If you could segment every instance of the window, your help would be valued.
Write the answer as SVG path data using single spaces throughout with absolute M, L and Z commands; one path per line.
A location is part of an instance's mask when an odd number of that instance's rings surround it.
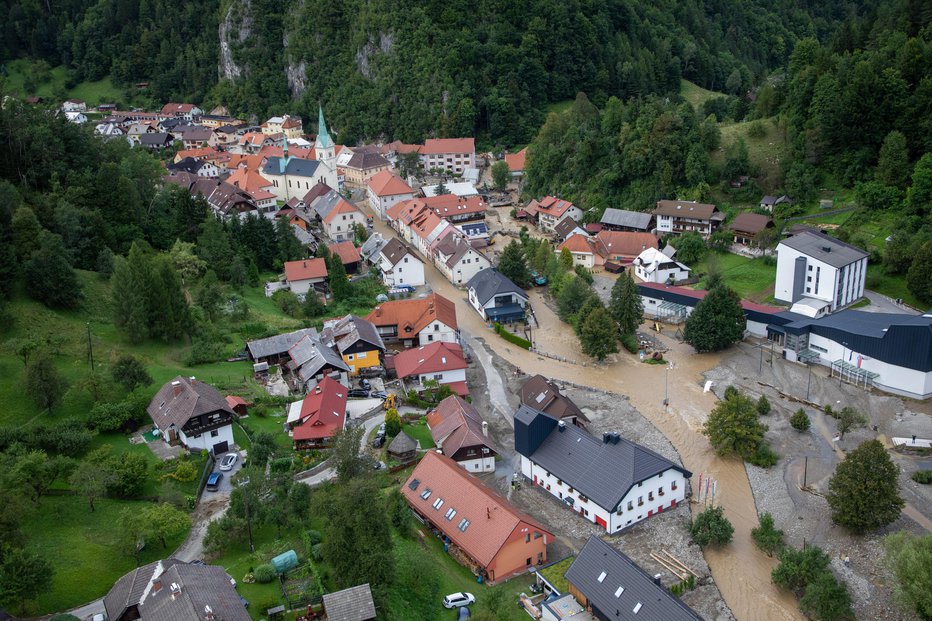
M 447 511 L 445 515 L 445 517 L 449 522 L 456 515 L 456 511 L 455 509 L 451 507 Z
M 642 487 L 643 482 L 639 482 L 638 485 L 638 487 Z
M 676 490 L 677 489 L 677 485 L 675 481 L 671 483 L 671 488 L 672 490 Z
M 579 496 L 579 500 L 581 503 L 585 503 L 588 502 L 588 498 L 585 496 L 581 494 Z
M 813 270 L 813 266 L 812 265 L 808 265 L 807 268 L 807 270 L 811 272 Z
M 529 543 L 530 541 L 530 535 L 529 533 L 525 535 L 525 543 Z
M 435 510 L 439 510 L 440 508 L 444 503 L 443 499 L 438 497 L 434 502 L 432 505 Z
M 429 488 L 426 488 L 420 495 L 422 499 L 427 500 L 433 491 Z
M 353 361 L 354 359 L 354 354 L 348 354 L 347 357 L 347 361 Z
M 597 579 L 599 583 L 602 583 L 607 575 L 606 572 L 602 571 Z
M 619 586 L 617 590 L 615 592 L 615 597 L 618 598 L 624 591 L 624 587 L 620 586 Z
M 542 537 L 542 534 L 538 532 L 535 532 L 534 534 L 534 538 L 535 540 L 538 539 Z
M 356 356 L 357 360 L 364 359 L 367 357 L 367 352 L 360 352 L 356 354 Z
M 440 325 L 438 324 L 434 324 L 434 331 L 436 332 L 440 330 Z
M 210 434 L 211 437 L 218 437 L 219 435 L 219 431 L 217 430 L 213 430 Z
M 638 498 L 638 506 L 642 506 L 643 504 L 643 498 L 644 497 L 640 496 Z
M 661 486 L 658 491 L 659 496 L 663 496 L 664 494 L 664 490 L 662 486 Z
M 653 492 L 649 492 L 648 496 L 648 500 L 651 501 L 655 500 L 654 499 Z
M 633 501 L 628 501 L 627 506 L 627 510 L 633 510 Z
M 470 525 L 470 521 L 466 519 L 463 519 L 459 524 L 457 528 L 462 532 L 465 532 L 469 525 Z

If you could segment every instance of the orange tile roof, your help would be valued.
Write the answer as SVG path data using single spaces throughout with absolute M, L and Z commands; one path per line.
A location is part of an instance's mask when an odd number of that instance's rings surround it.
M 249 132 L 240 137 L 239 144 L 244 145 L 248 144 L 261 145 L 269 137 L 259 132 Z
M 305 260 L 285 262 L 284 269 L 286 281 L 291 282 L 319 278 L 327 278 L 327 272 L 326 261 L 322 258 L 315 258 Z
M 264 158 L 258 154 L 230 154 L 230 155 L 227 165 L 228 170 L 244 167 L 248 169 L 257 171 L 262 167 Z
M 547 196 L 537 204 L 537 212 L 543 212 L 554 217 L 559 218 L 574 206 L 571 202 L 552 196 Z
M 227 178 L 227 182 L 240 188 L 250 193 L 259 191 L 273 186 L 272 182 L 264 178 L 256 171 L 244 167 L 238 168 Z
M 355 247 L 352 241 L 343 241 L 327 247 L 331 253 L 340 257 L 341 261 L 344 265 L 359 262 L 361 258 L 358 248 Z
M 323 221 L 327 223 L 333 221 L 338 214 L 349 213 L 361 213 L 357 208 L 344 199 L 341 198 L 336 205 L 326 216 Z
M 600 240 L 591 238 L 581 234 L 577 234 L 569 237 L 558 246 L 558 250 L 567 249 L 572 253 L 580 253 L 597 254 L 603 257 L 605 250 Z
M 344 386 L 329 377 L 325 377 L 303 400 L 300 413 L 299 423 L 293 429 L 293 440 L 302 440 L 319 439 L 331 437 L 344 427 L 346 414 L 347 390 Z
M 434 451 L 429 451 L 424 456 L 400 490 L 410 505 L 424 515 L 435 516 L 431 520 L 450 540 L 486 568 L 492 565 L 504 545 L 520 535 L 520 529 L 529 528 L 553 540 L 553 535 L 532 518 L 522 513 L 518 509 L 486 487 L 452 460 Z M 457 512 L 448 520 L 444 518 L 452 508 Z M 459 526 L 465 518 L 469 523 L 463 531 Z M 435 509 L 433 504 L 442 499 L 444 503 Z M 425 499 L 421 496 L 429 489 L 431 494 Z
M 658 248 L 658 241 L 656 236 L 650 233 L 638 232 L 627 232 L 602 230 L 596 236 L 603 244 L 608 256 L 613 256 L 622 255 L 632 257 L 636 257 L 642 252 L 648 248 Z
M 264 146 L 257 153 L 265 158 L 276 157 L 284 157 L 283 148 L 280 143 Z M 310 148 L 289 146 L 289 156 L 304 159 L 315 159 L 314 149 Z
M 388 170 L 382 170 L 375 175 L 368 181 L 368 185 L 374 192 L 378 196 L 388 196 L 406 194 L 413 194 L 412 188 L 399 177 Z
M 412 338 L 432 322 L 437 320 L 453 329 L 457 329 L 456 309 L 454 303 L 438 294 L 434 293 L 422 299 L 394 300 L 382 303 L 374 308 L 365 319 L 377 326 L 397 326 L 399 338 Z
M 487 210 L 488 206 L 480 196 L 460 197 L 453 194 L 446 194 L 432 197 L 426 197 L 422 199 L 424 204 L 433 210 L 435 214 L 442 218 L 446 218 L 461 215 L 483 213 Z
M 176 154 L 175 161 L 179 161 L 187 157 L 191 157 L 198 160 L 209 159 L 213 156 L 220 155 L 220 152 L 211 147 L 199 147 L 201 148 L 196 148 L 181 150 Z
M 505 154 L 504 159 L 508 165 L 510 172 L 516 172 L 523 171 L 525 168 L 527 148 L 525 148 L 514 154 Z
M 400 379 L 417 374 L 438 373 L 466 368 L 467 364 L 461 347 L 457 344 L 439 341 L 404 351 L 396 355 L 394 359 L 397 376 Z
M 449 138 L 447 139 L 428 139 L 420 150 L 420 154 L 425 155 L 433 155 L 451 153 L 474 153 L 475 149 L 475 143 L 474 138 Z

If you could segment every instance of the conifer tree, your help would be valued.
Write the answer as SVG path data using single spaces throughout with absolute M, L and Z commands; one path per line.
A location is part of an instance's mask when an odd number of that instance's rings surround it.
M 526 260 L 523 248 L 516 240 L 512 240 L 503 251 L 497 268 L 500 273 L 508 278 L 520 287 L 525 288 L 529 286 L 531 279 Z
M 617 324 L 621 334 L 633 334 L 643 321 L 643 306 L 637 286 L 629 272 L 624 271 L 613 286 L 608 309 L 610 314 Z

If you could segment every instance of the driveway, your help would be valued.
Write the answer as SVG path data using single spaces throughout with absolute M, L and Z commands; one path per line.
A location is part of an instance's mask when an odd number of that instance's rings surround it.
M 898 304 L 892 299 L 886 296 L 870 290 L 865 290 L 864 295 L 870 300 L 870 304 L 857 310 L 877 313 L 900 314 L 918 315 L 922 313 L 910 307 Z
M 370 434 L 384 422 L 385 418 L 384 412 L 364 421 L 363 426 L 364 432 L 360 442 L 360 452 L 364 451 Z M 321 471 L 298 481 L 313 487 L 338 476 L 337 475 L 335 468 L 329 467 Z

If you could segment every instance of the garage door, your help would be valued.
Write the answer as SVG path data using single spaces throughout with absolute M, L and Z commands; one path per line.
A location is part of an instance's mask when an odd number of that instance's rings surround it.
M 214 456 L 218 456 L 227 452 L 228 450 L 228 444 L 227 440 L 222 442 L 218 443 L 213 446 L 213 452 Z

